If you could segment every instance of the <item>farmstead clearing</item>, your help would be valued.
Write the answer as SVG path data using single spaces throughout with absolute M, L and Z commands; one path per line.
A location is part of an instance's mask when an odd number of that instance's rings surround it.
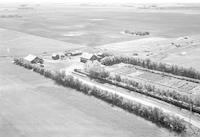
M 200 137 L 200 73 L 200 58 L 199 54 L 200 34 L 199 20 L 200 5 L 183 5 L 150 7 L 146 6 L 106 5 L 74 5 L 70 6 L 61 4 L 37 5 L 1 5 L 0 26 L 0 74 L 0 137 L 16 137 L 27 136 L 42 137 L 46 136 L 55 137 L 77 136 L 106 137 L 114 136 L 119 137 L 141 137 L 145 136 L 152 137 Z M 133 59 L 138 59 L 138 62 Z

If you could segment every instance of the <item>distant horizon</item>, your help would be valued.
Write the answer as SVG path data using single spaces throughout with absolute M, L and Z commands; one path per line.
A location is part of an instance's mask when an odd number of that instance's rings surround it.
M 73 4 L 193 4 L 200 3 L 200 0 L 108 0 L 110 1 L 104 0 L 0 0 L 0 3 L 27 3 L 34 4 L 51 3 L 56 3 Z

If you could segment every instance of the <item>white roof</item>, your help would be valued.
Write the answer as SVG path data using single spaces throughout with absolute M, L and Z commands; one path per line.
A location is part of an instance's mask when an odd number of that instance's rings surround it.
M 95 54 L 97 55 L 102 55 L 103 53 L 102 52 L 98 52 L 98 53 Z
M 74 54 L 79 53 L 83 53 L 80 51 L 76 50 L 74 51 L 70 52 Z
M 94 54 L 84 53 L 82 54 L 82 58 L 90 59 L 93 55 Z
M 58 55 L 59 54 L 53 53 L 52 56 L 54 56 L 54 57 Z
M 27 56 L 23 58 L 28 61 L 33 61 L 37 56 L 30 54 Z

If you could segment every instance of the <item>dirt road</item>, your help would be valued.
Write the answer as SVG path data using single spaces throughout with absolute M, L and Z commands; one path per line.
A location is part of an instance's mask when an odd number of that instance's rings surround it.
M 128 99 L 131 100 L 135 101 L 142 104 L 153 107 L 156 107 L 161 109 L 165 112 L 170 114 L 175 115 L 197 127 L 200 128 L 200 116 L 197 114 L 192 114 L 188 111 L 169 104 L 152 98 L 144 95 L 138 94 L 140 93 L 133 92 L 129 93 L 128 90 L 121 88 L 116 87 L 108 84 L 104 84 L 96 82 L 94 80 L 92 81 L 86 77 L 79 75 L 78 76 L 75 72 L 74 75 L 74 76 L 78 78 L 83 82 L 96 87 L 107 91 L 118 95 Z

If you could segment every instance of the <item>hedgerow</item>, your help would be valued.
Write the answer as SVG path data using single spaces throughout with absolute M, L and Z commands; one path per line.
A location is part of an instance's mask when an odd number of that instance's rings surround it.
M 166 113 L 160 109 L 154 107 L 146 106 L 137 102 L 132 101 L 113 93 L 101 89 L 94 86 L 89 85 L 82 82 L 79 79 L 75 78 L 71 75 L 66 75 L 65 72 L 55 72 L 41 67 L 35 64 L 32 64 L 22 59 L 14 59 L 14 63 L 16 64 L 32 70 L 45 76 L 46 77 L 53 79 L 57 83 L 66 87 L 70 87 L 84 93 L 85 94 L 94 96 L 109 103 L 117 106 L 125 110 L 142 117 L 153 122 L 160 126 L 162 126 L 179 133 L 185 131 L 186 128 L 185 123 L 183 120 L 176 116 Z
M 120 56 L 108 56 L 110 57 L 105 57 L 105 58 L 101 60 L 102 64 L 109 66 L 112 65 L 121 63 L 125 63 L 134 65 L 141 66 L 141 67 L 153 70 L 155 70 L 163 72 L 170 73 L 175 75 L 182 76 L 186 77 L 200 80 L 200 72 L 196 70 L 193 68 L 186 68 L 176 65 L 171 65 L 159 62 L 154 62 L 149 59 L 144 59 L 132 57 Z
M 138 92 L 149 96 L 153 97 L 180 107 L 190 110 L 190 104 L 193 104 L 193 109 L 191 109 L 195 112 L 200 113 L 200 108 L 199 110 L 200 104 L 200 103 L 199 99 L 190 98 L 189 95 L 180 94 L 180 93 L 174 90 L 167 89 L 169 90 L 159 88 L 153 85 L 136 81 L 133 79 L 132 79 L 125 77 L 120 76 L 122 75 L 116 74 L 114 75 L 110 73 L 104 69 L 100 69 L 105 71 L 98 71 L 98 69 L 94 68 L 91 66 L 88 70 L 88 76 L 106 81 L 111 84 L 122 87 L 134 92 Z M 106 77 L 98 77 L 104 74 L 107 74 Z

